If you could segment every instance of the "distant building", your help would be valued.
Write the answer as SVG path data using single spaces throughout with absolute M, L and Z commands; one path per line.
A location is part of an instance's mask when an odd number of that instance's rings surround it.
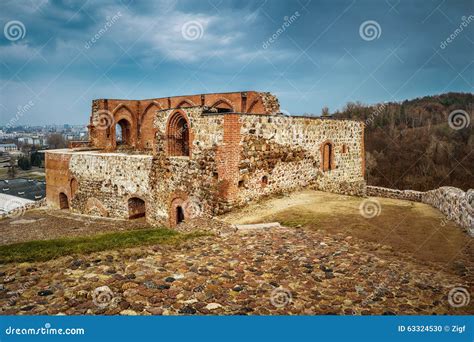
M 0 144 L 0 152 L 14 152 L 18 151 L 18 147 L 14 144 L 10 144 L 12 143 L 8 144 Z

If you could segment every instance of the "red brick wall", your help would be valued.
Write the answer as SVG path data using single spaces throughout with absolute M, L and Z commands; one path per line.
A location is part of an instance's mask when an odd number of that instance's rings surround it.
M 90 134 L 91 146 L 111 150 L 116 150 L 115 131 L 116 123 L 121 119 L 125 119 L 129 121 L 131 126 L 131 133 L 132 147 L 141 150 L 152 150 L 156 132 L 153 126 L 153 115 L 157 110 L 181 107 L 198 106 L 213 106 L 227 108 L 239 113 L 248 113 L 271 114 L 266 112 L 260 93 L 253 91 L 244 92 L 203 94 L 185 96 L 175 96 L 175 97 L 139 100 L 101 99 L 93 101 L 92 111 L 101 113 L 103 117 L 109 115 L 111 119 L 108 127 L 96 127 L 91 117 L 89 130 Z
M 224 123 L 223 144 L 218 147 L 217 156 L 218 181 L 220 186 L 220 195 L 225 199 L 232 201 L 236 196 L 238 192 L 239 172 L 240 144 L 241 136 L 240 131 L 241 125 L 238 114 L 224 115 Z
M 46 180 L 46 194 L 47 202 L 53 206 L 59 208 L 59 195 L 62 191 L 67 196 L 70 204 L 71 196 L 71 189 L 70 185 L 71 177 L 69 169 L 70 154 L 50 153 L 46 152 L 45 160 Z

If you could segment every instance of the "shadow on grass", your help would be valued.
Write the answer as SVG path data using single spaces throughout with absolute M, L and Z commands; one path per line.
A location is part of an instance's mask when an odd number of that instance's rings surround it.
M 175 244 L 193 238 L 210 235 L 209 233 L 197 232 L 186 234 L 182 234 L 170 229 L 159 228 L 161 229 L 146 229 L 133 231 L 109 233 L 86 237 L 76 237 L 37 241 L 32 241 L 0 246 L 0 263 L 22 262 L 45 261 L 68 255 L 77 254 L 82 254 L 108 250 L 155 244 Z

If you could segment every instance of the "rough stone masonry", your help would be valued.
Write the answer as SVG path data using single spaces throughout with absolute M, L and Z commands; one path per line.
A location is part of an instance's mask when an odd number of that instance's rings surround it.
M 200 216 L 214 216 L 265 196 L 308 187 L 333 192 L 355 195 L 365 195 L 364 168 L 364 126 L 362 122 L 315 117 L 289 116 L 281 114 L 277 97 L 269 93 L 248 91 L 240 92 L 171 97 L 145 100 L 126 100 L 102 99 L 93 101 L 89 127 L 89 142 L 71 143 L 69 149 L 46 151 L 47 202 L 51 206 L 93 216 L 128 218 L 146 217 L 148 223 L 172 227 L 184 220 Z

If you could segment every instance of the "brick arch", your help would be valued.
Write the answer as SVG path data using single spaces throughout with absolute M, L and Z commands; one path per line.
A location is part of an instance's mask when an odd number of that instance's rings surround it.
M 126 202 L 128 213 L 128 217 L 129 219 L 133 219 L 141 217 L 146 217 L 147 201 L 141 196 L 133 194 L 134 195 L 127 196 Z
M 59 191 L 58 198 L 59 208 L 62 209 L 69 209 L 70 207 L 70 199 L 67 192 L 65 192 L 61 191 L 60 193 Z
M 252 112 L 256 106 L 259 102 L 259 100 L 257 99 L 255 99 L 248 108 L 249 109 L 245 111 L 248 113 L 252 113 Z
M 127 122 L 129 126 L 129 130 L 128 145 L 135 148 L 137 139 L 137 121 L 134 114 L 127 105 L 123 104 L 119 104 L 114 110 L 112 114 L 114 119 L 114 123 L 113 127 L 111 131 L 112 135 L 113 146 L 117 147 L 116 134 L 116 125 L 123 120 Z
M 150 150 L 152 149 L 153 144 L 157 129 L 154 126 L 154 119 L 155 115 L 153 108 L 155 108 L 160 111 L 163 107 L 158 103 L 154 101 L 149 104 L 145 109 L 143 113 L 140 128 L 140 145 L 143 149 Z
M 335 159 L 335 146 L 331 139 L 330 141 L 329 139 L 323 142 L 320 147 L 321 159 L 321 165 L 320 167 L 322 171 L 328 171 L 332 170 L 336 168 Z
M 168 118 L 165 135 L 166 139 L 166 148 L 168 156 L 191 156 L 191 150 L 192 142 L 193 134 L 192 136 L 190 121 L 184 111 L 180 110 L 175 110 Z
M 188 195 L 182 191 L 178 191 L 173 193 L 170 197 L 169 204 L 169 226 L 172 227 L 176 227 L 176 226 L 178 222 L 178 208 L 180 207 L 182 211 L 182 214 L 185 221 L 188 217 L 187 216 L 187 212 L 185 209 L 185 204 L 188 199 Z
M 228 109 L 233 112 L 235 111 L 232 102 L 224 98 L 220 98 L 210 107 L 215 108 L 219 108 Z
M 188 99 L 186 99 L 182 100 L 176 107 L 178 108 L 185 107 L 194 107 L 196 106 L 192 101 Z

